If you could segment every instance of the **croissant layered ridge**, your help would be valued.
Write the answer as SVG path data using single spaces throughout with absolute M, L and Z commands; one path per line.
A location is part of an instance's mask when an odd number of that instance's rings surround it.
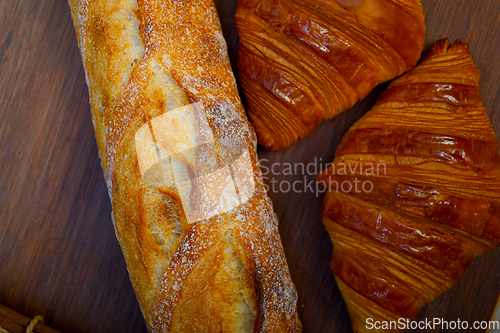
M 420 64 L 390 84 L 371 110 L 350 128 L 341 141 L 331 166 L 318 175 L 318 181 L 328 187 L 321 212 L 323 220 L 334 246 L 330 265 L 347 306 L 354 332 L 369 332 L 366 320 L 400 323 L 412 318 L 428 303 L 447 290 L 458 281 L 475 257 L 491 250 L 500 243 L 500 168 L 499 143 L 482 102 L 479 87 L 480 72 L 472 60 L 468 45 L 457 40 L 453 45 L 445 38 L 433 44 Z M 401 332 L 406 326 L 396 324 L 386 329 L 382 327 L 378 332 Z
M 422 7 L 419 0 L 374 0 L 358 1 L 336 0 L 239 0 L 236 16 L 236 23 L 240 39 L 238 66 L 240 81 L 248 106 L 248 117 L 255 129 L 259 144 L 271 150 L 281 150 L 306 137 L 322 120 L 329 119 L 353 106 L 357 101 L 363 98 L 378 84 L 395 78 L 415 65 L 423 51 L 425 27 Z
M 125 258 L 130 278 L 150 332 L 301 332 L 301 325 L 296 310 L 297 294 L 291 279 L 278 230 L 278 221 L 265 190 L 257 158 L 255 135 L 245 115 L 227 53 L 227 49 L 213 0 L 69 0 L 89 89 L 92 116 L 99 152 L 112 205 L 114 227 Z

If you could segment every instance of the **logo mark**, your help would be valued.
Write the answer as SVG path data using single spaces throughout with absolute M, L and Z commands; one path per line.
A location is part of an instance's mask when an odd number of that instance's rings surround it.
M 215 138 L 207 119 L 202 103 L 194 103 L 167 112 L 150 120 L 135 133 L 135 141 L 138 160 L 141 175 L 145 183 L 156 186 L 174 190 L 178 193 L 187 222 L 194 223 L 227 212 L 249 200 L 255 190 L 255 185 L 251 158 L 245 142 L 237 139 L 219 139 Z

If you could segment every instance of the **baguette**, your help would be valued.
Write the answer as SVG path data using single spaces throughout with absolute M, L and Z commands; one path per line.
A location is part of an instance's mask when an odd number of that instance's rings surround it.
M 256 153 L 256 137 L 247 120 L 239 97 L 213 0 L 185 0 L 155 1 L 69 0 L 89 90 L 92 116 L 99 152 L 112 205 L 115 230 L 125 258 L 131 281 L 150 332 L 300 332 L 301 328 L 296 309 L 297 295 L 289 273 L 279 235 L 277 218 L 265 190 Z M 220 201 L 228 198 L 226 192 L 211 193 L 206 182 L 197 187 L 195 182 L 212 175 L 212 186 L 225 179 L 221 170 L 227 170 L 235 151 L 247 160 L 242 166 L 232 163 L 231 178 L 238 185 L 237 204 Z M 188 179 L 183 182 L 169 182 L 162 178 L 166 174 L 177 176 L 182 170 Z M 172 169 L 162 163 L 161 154 L 167 154 Z M 152 143 L 159 154 L 157 159 L 148 153 Z M 215 167 L 207 154 L 216 158 Z M 160 130 L 163 125 L 169 127 L 165 133 Z M 248 185 L 242 191 L 241 180 Z M 154 142 L 146 141 L 150 134 Z

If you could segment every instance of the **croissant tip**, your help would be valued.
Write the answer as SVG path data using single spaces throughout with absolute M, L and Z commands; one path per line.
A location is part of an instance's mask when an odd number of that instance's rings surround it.
M 435 55 L 443 55 L 447 54 L 448 50 L 451 46 L 451 44 L 448 38 L 444 38 L 437 41 L 432 44 L 427 52 L 426 57 L 432 56 Z
M 255 126 L 257 137 L 257 141 L 260 146 L 269 151 L 279 151 L 283 150 L 292 145 L 296 143 L 303 138 L 298 135 L 294 135 L 284 136 L 279 133 L 270 131 L 266 131 L 262 129 L 263 125 L 259 126 Z
M 463 42 L 459 39 L 457 39 L 450 48 L 449 47 L 448 53 L 459 53 L 464 52 L 468 54 L 470 54 L 470 49 L 468 44 Z
M 258 144 L 264 148 L 265 150 L 272 151 L 279 151 L 284 149 L 286 147 L 280 147 L 282 146 L 278 144 L 271 138 L 260 139 L 258 136 Z
M 452 43 L 451 43 L 448 38 L 442 38 L 432 44 L 423 59 L 436 55 L 440 55 L 455 54 L 464 52 L 470 55 L 470 50 L 468 44 L 463 42 L 459 38 Z

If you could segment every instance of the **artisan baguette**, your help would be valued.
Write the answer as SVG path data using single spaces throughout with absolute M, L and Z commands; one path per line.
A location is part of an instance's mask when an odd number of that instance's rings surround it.
M 238 94 L 213 0 L 176 0 L 164 1 L 142 0 L 69 0 L 89 89 L 93 122 L 101 160 L 113 209 L 113 221 L 135 291 L 149 330 L 155 332 L 299 332 L 301 327 L 296 310 L 297 295 L 289 273 L 279 235 L 277 219 L 264 188 L 256 154 L 256 137 L 246 118 Z M 228 185 L 218 192 L 212 189 L 227 179 L 235 181 L 237 195 L 228 194 Z M 179 181 L 179 171 L 188 178 Z M 166 181 L 168 175 L 175 178 L 174 182 Z

